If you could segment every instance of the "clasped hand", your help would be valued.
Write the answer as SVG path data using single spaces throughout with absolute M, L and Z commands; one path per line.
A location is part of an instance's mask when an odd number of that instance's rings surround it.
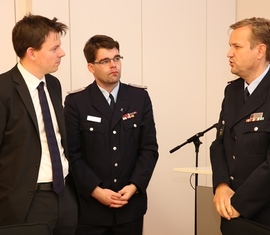
M 92 196 L 96 199 L 101 203 L 112 208 L 118 208 L 122 207 L 128 203 L 128 201 L 137 190 L 136 186 L 133 184 L 131 184 L 124 187 L 120 190 L 117 192 L 115 192 L 109 189 L 105 189 L 98 187 L 95 188 L 92 194 Z

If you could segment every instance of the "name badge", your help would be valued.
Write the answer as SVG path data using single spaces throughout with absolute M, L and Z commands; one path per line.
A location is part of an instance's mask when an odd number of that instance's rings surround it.
M 87 121 L 90 121 L 100 123 L 101 121 L 101 117 L 91 116 L 92 115 L 87 115 Z

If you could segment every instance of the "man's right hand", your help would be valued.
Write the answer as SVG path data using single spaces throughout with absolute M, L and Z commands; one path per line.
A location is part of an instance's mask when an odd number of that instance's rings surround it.
M 124 200 L 120 200 L 121 196 L 121 194 L 115 192 L 109 189 L 103 189 L 98 186 L 93 190 L 93 191 L 91 195 L 93 197 L 101 203 L 107 206 L 114 208 L 118 208 L 122 207 L 128 203 L 129 202 Z
M 218 185 L 215 191 L 215 193 L 213 201 L 216 209 L 219 214 L 223 217 L 229 220 L 232 218 L 240 216 L 239 215 L 239 213 L 232 207 L 231 202 L 231 198 L 234 194 L 235 193 L 227 184 L 223 183 L 222 183 Z

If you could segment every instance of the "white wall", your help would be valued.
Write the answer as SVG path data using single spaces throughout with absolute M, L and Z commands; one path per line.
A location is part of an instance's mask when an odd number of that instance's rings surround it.
M 0 0 L 0 19 L 1 25 L 0 50 L 1 54 L 0 59 L 0 73 L 1 73 L 13 67 L 16 61 L 16 57 L 13 51 L 11 32 L 14 25 L 16 21 L 15 19 L 14 2 L 9 0 Z
M 8 23 L 0 28 L 6 40 L 0 43 L 0 51 L 4 50 L 5 59 L 1 55 L 0 72 L 4 72 L 15 64 L 16 60 L 11 44 L 11 30 L 20 12 L 25 11 L 30 11 L 34 14 L 40 14 L 51 18 L 55 16 L 68 25 L 70 29 L 68 34 L 62 40 L 62 46 L 66 53 L 59 69 L 55 74 L 60 80 L 63 88 L 64 97 L 67 91 L 88 85 L 93 79 L 87 69 L 82 50 L 86 41 L 95 34 L 107 34 L 119 41 L 121 53 L 124 57 L 123 66 L 122 81 L 128 83 L 134 83 L 147 85 L 153 104 L 160 149 L 160 157 L 148 190 L 149 196 L 149 209 L 145 217 L 144 235 L 182 234 L 187 235 L 192 234 L 194 230 L 194 192 L 189 183 L 189 174 L 172 172 L 174 167 L 195 166 L 195 149 L 193 143 L 187 145 L 171 155 L 168 150 L 182 143 L 195 134 L 206 129 L 217 121 L 226 81 L 232 80 L 226 56 L 228 48 L 228 26 L 235 21 L 236 4 L 234 0 L 227 1 L 219 0 L 131 0 L 127 1 L 119 0 L 112 1 L 106 0 L 101 1 L 79 0 L 48 0 L 44 1 L 36 0 L 15 0 L 15 4 L 9 0 L 0 0 L 0 15 Z M 199 159 L 199 166 L 209 166 L 209 147 L 215 136 L 216 131 L 212 130 L 200 139 L 204 143 L 200 146 Z M 207 177 L 200 177 L 200 184 L 211 185 L 211 179 Z M 2 2 L 9 6 L 2 8 Z
M 255 17 L 264 17 L 270 19 L 269 11 L 270 7 L 270 1 L 268 0 L 248 0 L 250 1 L 242 0 L 237 0 L 237 6 L 236 10 L 237 20 L 241 20 L 246 18 Z

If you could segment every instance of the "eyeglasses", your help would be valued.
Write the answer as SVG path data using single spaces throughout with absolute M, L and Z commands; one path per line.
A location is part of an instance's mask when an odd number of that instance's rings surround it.
M 111 63 L 112 60 L 114 63 L 119 63 L 122 58 L 123 60 L 123 57 L 119 55 L 118 55 L 113 58 L 109 58 L 101 59 L 101 60 L 97 62 L 93 62 L 93 64 L 108 65 Z

